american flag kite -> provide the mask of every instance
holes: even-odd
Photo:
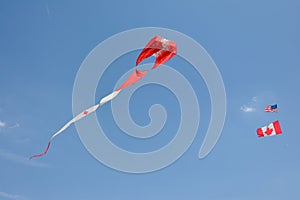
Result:
[[[154,36],[156,37],[152,38],[141,52],[136,61],[136,66],[145,59],[151,56],[155,56],[156,58],[155,65],[151,68],[153,69],[166,62],[170,59],[177,54],[177,46],[174,41],[168,40],[159,36]],[[123,89],[135,83],[141,79],[147,74],[148,70],[139,70],[135,69],[125,82],[118,88],[110,94],[101,99],[99,103],[83,111],[76,116],[67,123],[51,137],[46,148],[43,153],[31,156],[30,159],[42,156],[47,153],[50,146],[52,140],[71,125],[73,123],[90,114],[91,113],[96,111],[99,107],[115,98],[119,93]]]
[[[282,132],[279,121],[277,121],[279,120],[275,121],[266,126],[262,127],[257,129],[257,133],[258,137],[271,136],[279,134],[283,133]]]
[[[269,105],[265,107],[264,111],[267,112],[278,112],[277,105],[277,104],[273,105]]]

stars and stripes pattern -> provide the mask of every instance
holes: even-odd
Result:
[[[269,105],[265,107],[264,111],[267,112],[278,112],[277,104],[273,104],[275,105]]]

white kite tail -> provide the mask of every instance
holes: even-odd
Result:
[[[115,91],[101,99],[99,103],[98,104],[91,107],[85,110],[76,116],[66,124],[58,131],[51,137],[50,141],[52,140],[58,135],[66,129],[73,123],[94,112],[101,106],[106,103],[110,101],[117,96],[120,91],[119,89],[119,91]]]
[[[76,116],[71,120],[67,123],[51,137],[45,150],[43,153],[31,156],[30,159],[42,156],[46,154],[47,153],[50,146],[52,140],[66,129],[73,123],[94,112],[101,106],[106,103],[110,101],[118,95],[121,90],[116,90],[118,91],[115,91],[101,99],[99,103],[85,110]]]

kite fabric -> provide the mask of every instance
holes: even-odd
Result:
[[[267,112],[278,112],[277,105],[277,104],[273,105],[269,105],[265,107],[264,111]]]
[[[279,120],[275,121],[266,126],[262,127],[257,129],[257,133],[258,137],[271,136],[278,135],[276,134],[281,134],[282,132],[279,121],[277,121]]]
[[[134,71],[128,78],[116,91],[118,91],[133,84],[138,81],[146,75],[148,71],[137,70],[135,69]]]
[[[148,71],[144,70],[139,70],[135,69],[132,73],[124,82],[120,87],[110,94],[101,99],[99,103],[85,110],[76,116],[71,120],[67,123],[51,137],[45,150],[43,153],[34,155],[30,157],[30,159],[43,156],[48,152],[52,140],[66,129],[73,123],[90,114],[96,111],[99,107],[115,98],[119,93],[122,90],[127,87],[128,87],[137,82],[141,79],[146,75]],[[163,38],[159,36],[155,36],[157,37],[152,38],[143,50],[139,56],[137,62],[136,60],[137,65],[144,59],[152,55],[156,55],[156,61],[154,67],[151,68],[154,69],[159,65],[171,59],[175,54],[176,56],[177,50],[176,43],[172,41]]]
[[[166,39],[159,36],[155,36],[154,39],[153,37],[141,52],[136,61],[136,66],[145,59],[151,56],[155,56],[156,58],[156,60],[154,66],[151,68],[153,69],[166,62],[171,59],[171,58],[177,54],[177,47],[176,42],[169,40]]]

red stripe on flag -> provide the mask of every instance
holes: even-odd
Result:
[[[262,129],[263,128],[259,128],[258,127],[257,132],[258,137],[264,137],[264,135]]]
[[[282,132],[280,125],[278,120],[274,122],[273,123],[273,124],[275,131],[276,134],[281,134]]]

